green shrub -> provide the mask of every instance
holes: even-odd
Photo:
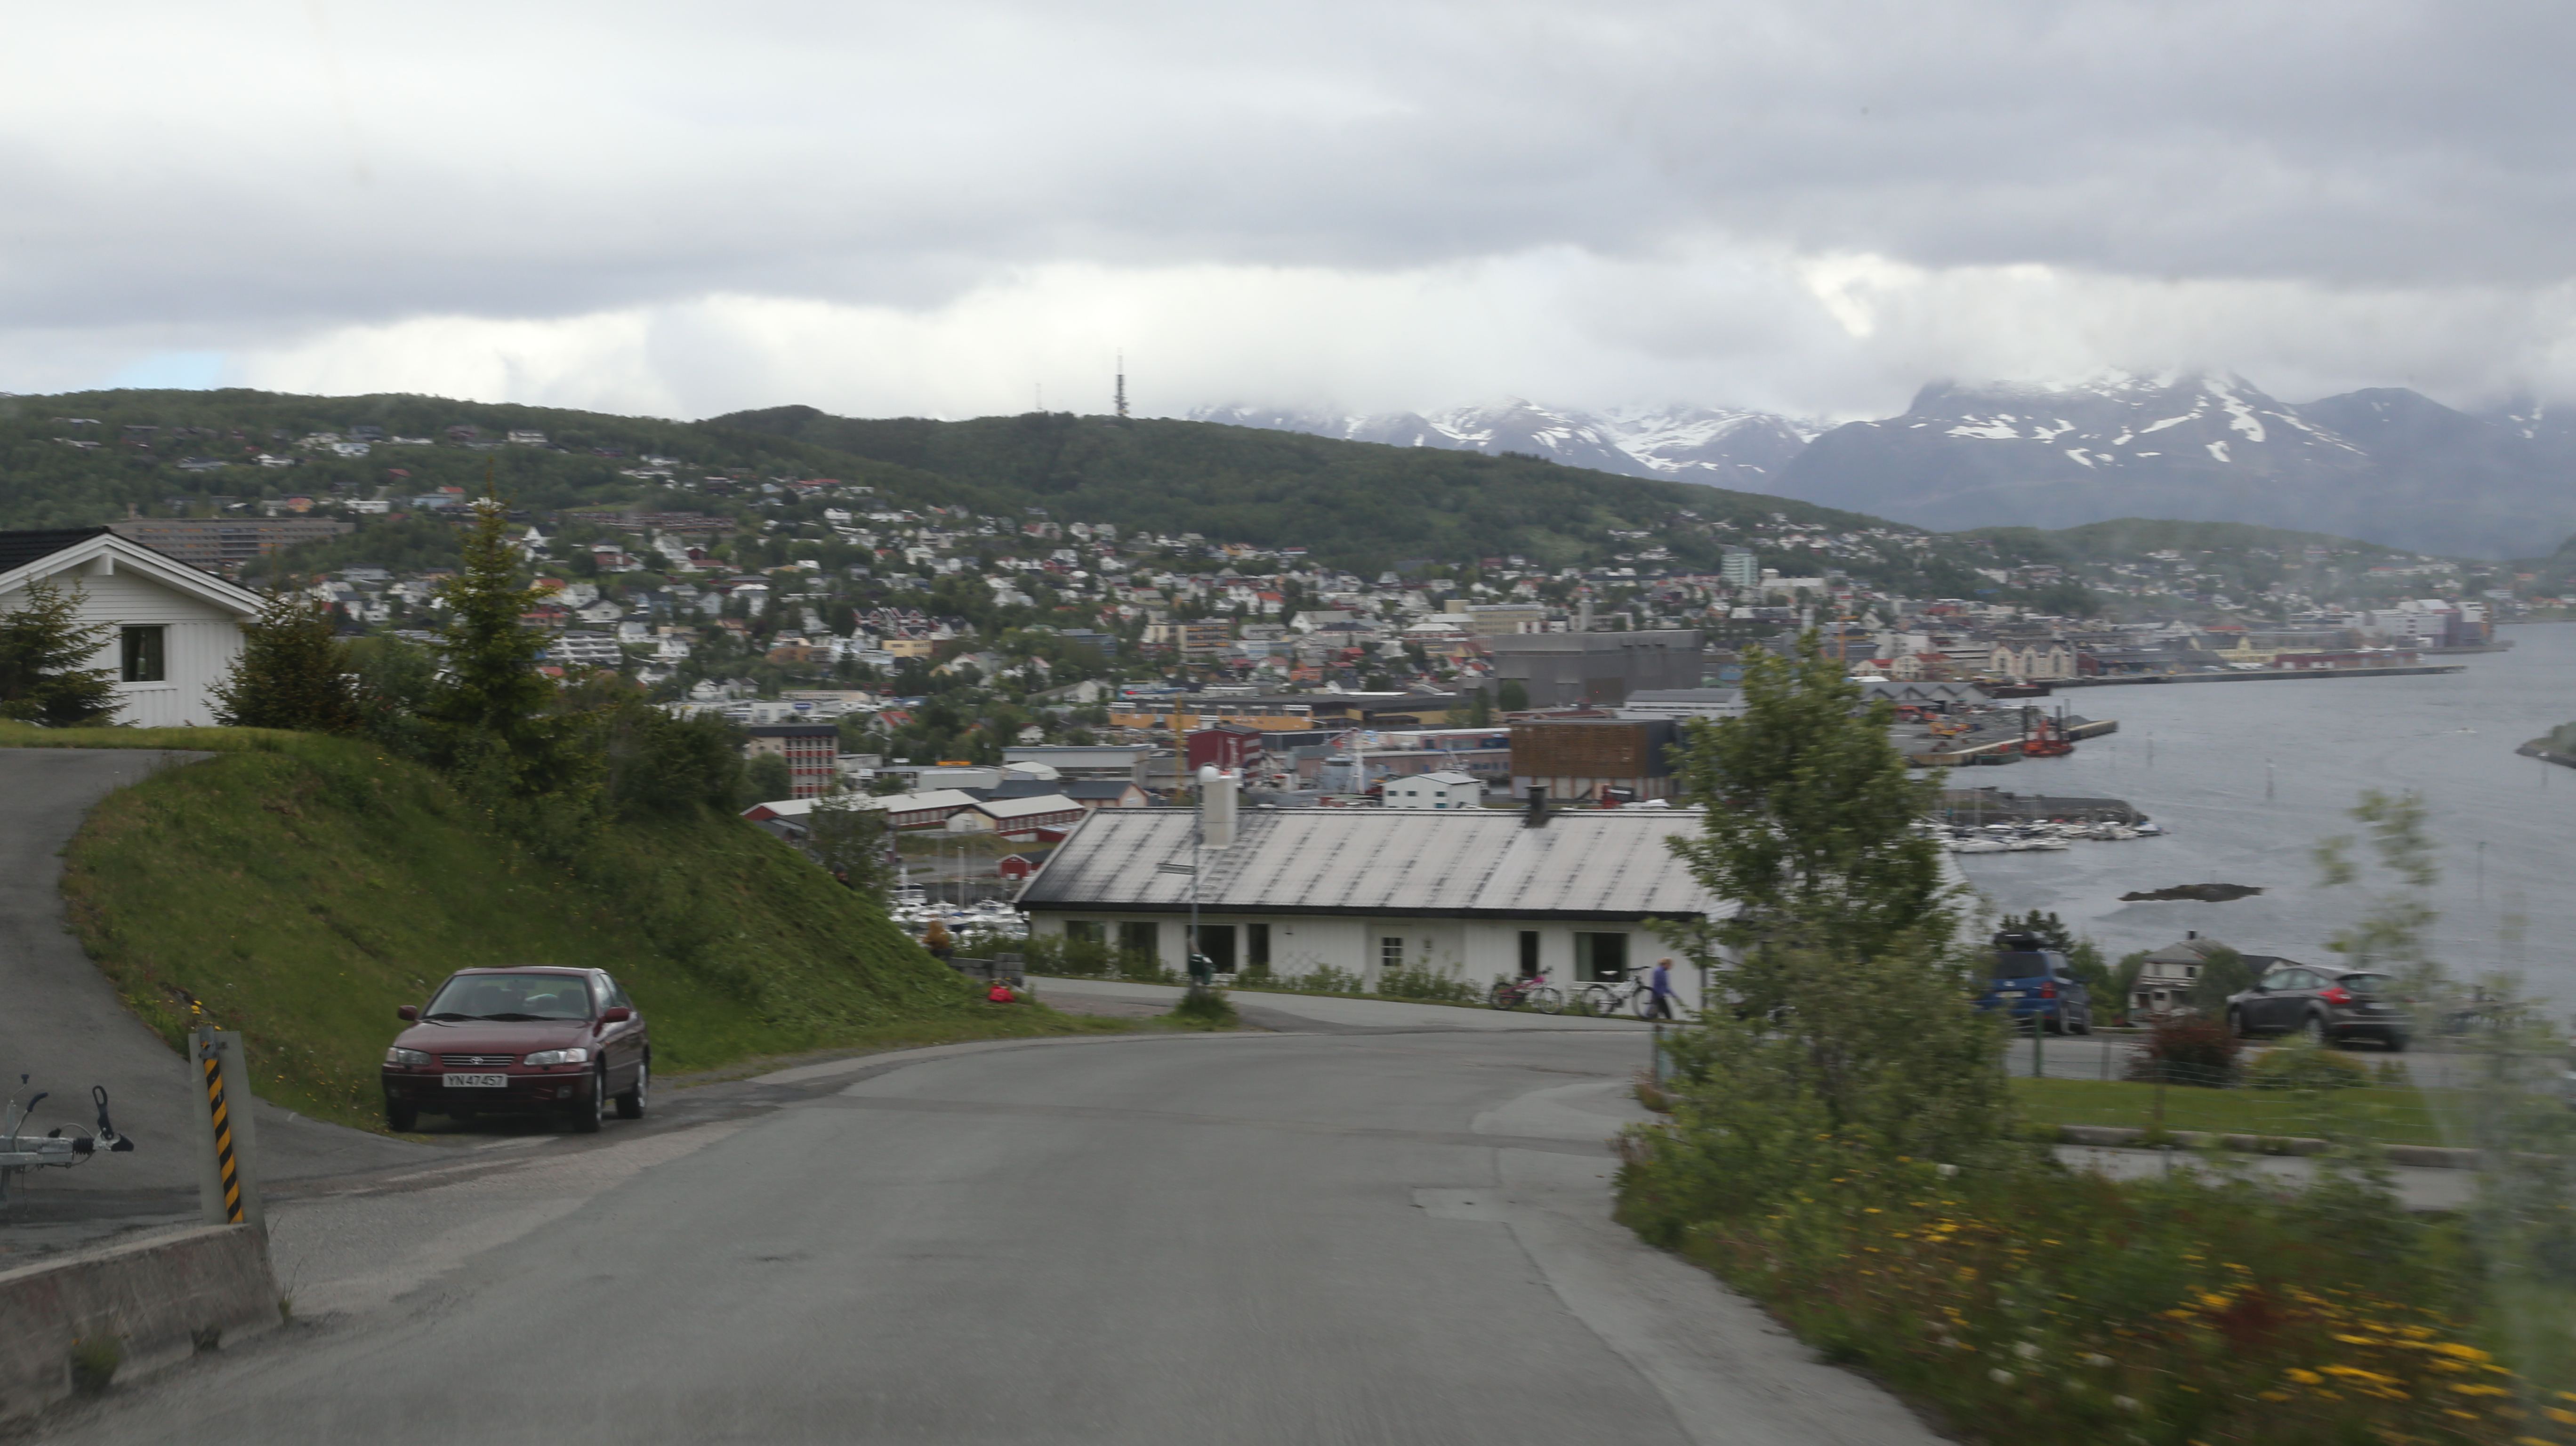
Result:
[[[2236,1082],[2241,1041],[2223,1021],[2186,1013],[2158,1019],[2140,1045],[2129,1067],[2128,1078],[2202,1087],[2224,1087]]]
[[[2260,1090],[2311,1090],[2365,1087],[2372,1081],[2368,1067],[2339,1052],[2303,1040],[2270,1049],[2245,1071],[2244,1083]]]
[[[1230,1029],[1239,1027],[1240,1021],[1237,1012],[1223,991],[1192,984],[1168,1015],[1175,1022],[1198,1028],[1213,1029]]]
[[[1392,998],[1458,1003],[1474,1003],[1482,1000],[1485,992],[1467,980],[1424,964],[1387,970],[1382,973],[1376,994]]]
[[[122,1339],[112,1334],[104,1333],[75,1339],[69,1352],[74,1389],[81,1394],[95,1394],[105,1390],[122,1363]]]

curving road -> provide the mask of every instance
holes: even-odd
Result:
[[[1635,1029],[1434,1027],[1362,1001],[1333,1001],[1313,1032],[1121,1037],[962,1046],[814,1065],[665,1099],[654,1118],[589,1141],[550,1136],[476,1162],[274,1206],[276,1254],[303,1323],[49,1420],[45,1434],[65,1442],[567,1442],[1207,1443],[1424,1442],[1913,1446],[1936,1439],[1869,1383],[1818,1362],[1698,1271],[1642,1247],[1608,1220],[1609,1135],[1636,1111],[1624,1092],[1643,1045]]]
[[[75,1170],[39,1170],[23,1178],[11,1222],[83,1219],[94,1223],[123,1211],[142,1219],[185,1207],[195,1188],[192,1081],[182,1058],[127,1011],[64,922],[61,853],[94,805],[115,789],[211,754],[142,750],[11,749],[0,749],[0,1072],[10,1093],[27,1074],[27,1089],[52,1093],[34,1119],[38,1132],[66,1122],[92,1124],[91,1086],[108,1089],[114,1123],[138,1145],[132,1153],[101,1157]],[[262,1104],[257,1108],[263,1174],[280,1179],[383,1167],[435,1152],[297,1116]]]

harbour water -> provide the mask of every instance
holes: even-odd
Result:
[[[2092,715],[2117,718],[2120,733],[2083,743],[2073,757],[1959,771],[1953,785],[2125,798],[2169,831],[2161,838],[2075,844],[2070,850],[1956,856],[1967,878],[2004,910],[2051,909],[2112,956],[2171,943],[2195,928],[2249,951],[2331,963],[2328,936],[2363,912],[2370,888],[2394,885],[2383,870],[2366,870],[2358,886],[2322,888],[2311,850],[2322,837],[2359,832],[2347,813],[2364,789],[2420,791],[2444,871],[2432,899],[2442,914],[2433,931],[2438,957],[2463,978],[2510,969],[2565,1013],[2576,1001],[2576,770],[2517,756],[2514,747],[2576,717],[2576,624],[2511,627],[2512,651],[2475,657],[2461,674],[2087,690],[2067,695]],[[2264,894],[2228,902],[2119,902],[2120,894],[2209,881],[2262,886]]]

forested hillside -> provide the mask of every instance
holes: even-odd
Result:
[[[1838,530],[1888,526],[1873,519],[1773,497],[1585,471],[1533,458],[1393,447],[1194,422],[1045,413],[957,422],[846,419],[795,406],[692,423],[402,395],[322,398],[252,391],[117,391],[0,399],[0,527],[84,526],[129,515],[214,517],[294,495],[333,502],[408,497],[492,482],[515,506],[540,512],[593,505],[736,512],[730,482],[822,477],[871,486],[893,506],[955,506],[980,515],[1017,515],[1038,507],[1057,519],[1109,522],[1128,532],[1190,533],[1269,548],[1304,547],[1318,560],[1372,568],[1415,557],[1449,561],[1515,553],[1554,567],[1602,560],[1614,547],[1609,530],[1655,531],[1685,567],[1713,566],[1726,535],[1774,517]],[[337,545],[334,562],[390,546],[406,560],[438,538],[371,521],[367,546]],[[543,443],[506,444],[510,432],[542,433]]]

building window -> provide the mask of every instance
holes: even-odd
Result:
[[[1087,944],[1099,944],[1104,942],[1104,927],[1099,921],[1067,921],[1065,928],[1065,935],[1069,941]]]
[[[128,626],[121,629],[121,677],[124,682],[166,682],[166,628],[161,626]]]
[[[1245,964],[1247,969],[1253,971],[1266,971],[1271,963],[1270,946],[1270,926],[1265,923],[1245,924]]]
[[[1540,971],[1540,932],[1533,930],[1526,930],[1518,932],[1518,971],[1521,978],[1535,977]]]
[[[1574,938],[1578,978],[1589,981],[1616,982],[1625,978],[1627,973],[1628,936],[1623,933],[1576,933]]]
[[[1159,962],[1159,924],[1155,922],[1122,922],[1119,926],[1119,950],[1125,954],[1141,954]]]
[[[1402,969],[1404,950],[1402,937],[1386,936],[1379,940],[1380,966],[1383,971],[1397,971]]]

